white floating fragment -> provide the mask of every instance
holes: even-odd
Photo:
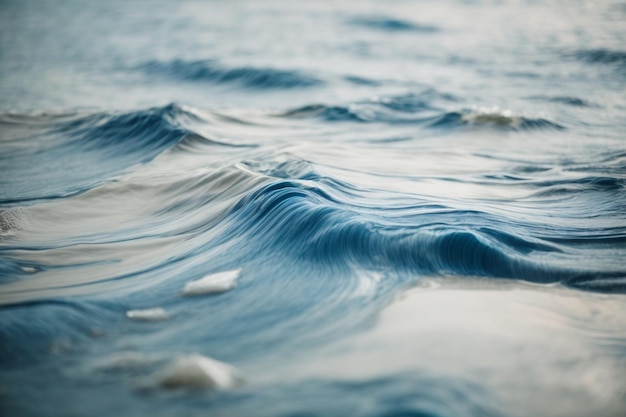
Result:
[[[225,292],[234,288],[241,272],[241,269],[237,269],[208,275],[199,280],[189,282],[184,286],[183,294],[189,296]]]
[[[160,307],[156,307],[158,308],[153,308],[141,310],[133,310],[127,311],[126,316],[132,320],[143,321],[159,321],[166,320],[170,317],[166,310]]]
[[[176,358],[158,377],[158,384],[161,388],[170,389],[225,389],[232,388],[243,383],[243,379],[238,370],[228,364],[197,354],[192,354]]]
[[[37,272],[37,268],[28,266],[22,266],[21,269],[23,272],[28,273],[33,273]]]

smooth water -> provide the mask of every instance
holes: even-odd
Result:
[[[532,416],[623,416],[626,408],[626,4],[615,1],[314,1],[4,1],[0,10],[0,414],[15,416]]]

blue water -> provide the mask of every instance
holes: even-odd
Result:
[[[6,1],[0,3],[0,414],[16,416],[514,416],[621,416],[626,410],[626,5],[617,1],[431,0],[285,2],[281,1]],[[231,365],[243,374],[244,383],[224,390],[183,386],[172,390],[158,383],[168,366],[187,354],[199,354]],[[214,273],[241,269],[236,288],[224,293],[185,298],[184,284]],[[170,318],[156,322],[131,321],[126,312],[161,307]]]

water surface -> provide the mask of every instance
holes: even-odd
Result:
[[[626,410],[626,263],[626,49],[626,6],[617,2],[456,1],[322,2],[246,1],[218,2],[58,1],[0,2],[0,411],[10,415],[65,416],[209,415],[216,416],[621,416]],[[170,373],[193,367],[199,354],[235,368],[238,377],[210,387],[177,381]],[[194,285],[202,294],[190,294],[189,283],[217,273],[236,278],[232,285],[206,280]]]

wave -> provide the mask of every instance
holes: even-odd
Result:
[[[620,68],[626,67],[626,51],[603,49],[586,49],[584,50],[580,50],[573,53],[574,57],[584,62],[592,64],[614,65]]]
[[[138,67],[150,75],[158,75],[179,81],[206,82],[217,84],[236,84],[246,88],[255,89],[281,89],[304,88],[322,85],[323,81],[311,75],[295,70],[291,70],[245,66],[241,67],[226,67],[214,60],[183,61],[179,59],[170,61],[150,61]]]
[[[281,117],[301,119],[310,118],[333,122],[381,123],[396,124],[418,124],[428,128],[457,128],[467,126],[486,127],[517,131],[541,129],[550,130],[565,130],[564,126],[544,118],[537,118],[517,115],[510,111],[494,108],[465,109],[457,111],[447,111],[438,106],[437,101],[453,102],[455,97],[445,94],[429,92],[420,94],[411,94],[378,98],[354,103],[346,106],[317,104],[303,106],[280,114]]]
[[[23,119],[21,134],[18,145],[5,147],[0,158],[0,171],[11,172],[11,176],[0,178],[0,203],[5,204],[23,203],[31,200],[57,198],[81,192],[111,180],[131,167],[147,163],[191,134],[182,124],[197,117],[174,104],[163,107],[126,113],[100,113],[59,120],[34,116]]]
[[[531,130],[535,129],[564,130],[564,126],[543,118],[532,118],[514,114],[509,110],[502,110],[494,108],[492,109],[482,109],[466,111],[459,113],[448,113],[442,119],[444,125],[458,123],[470,125],[487,126],[499,127],[512,130]],[[438,122],[433,125],[440,126],[442,122]]]
[[[132,167],[148,163],[168,149],[187,153],[202,152],[208,147],[216,146],[231,148],[233,153],[241,150],[259,148],[255,142],[233,140],[213,135],[208,127],[220,125],[226,128],[237,126],[248,128],[256,126],[245,120],[208,112],[204,113],[188,107],[171,104],[163,107],[124,113],[99,113],[87,115],[67,115],[58,118],[47,115],[25,116],[19,117],[11,132],[13,139],[6,141],[5,151],[0,158],[0,169],[13,175],[0,178],[0,204],[17,205],[44,199],[57,198],[82,192],[125,175]],[[529,118],[494,109],[453,112],[441,110],[441,103],[454,103],[455,97],[433,90],[427,90],[422,92],[395,96],[379,97],[345,107],[317,105],[303,107],[278,115],[290,119],[320,119],[337,122],[419,124],[426,128],[453,129],[469,126],[504,129],[512,131],[538,129],[563,130],[562,126],[542,118]],[[538,192],[557,193],[556,186],[551,188],[545,188]]]
[[[438,32],[439,28],[433,25],[421,24],[396,18],[381,16],[363,16],[354,18],[348,22],[352,25],[381,31],[392,32],[412,32],[431,33]]]
[[[534,195],[542,197],[584,192],[605,192],[612,196],[619,196],[622,191],[626,188],[626,180],[622,178],[618,178],[607,176],[586,176],[581,178],[568,180],[536,181],[532,184],[540,188]]]
[[[587,100],[578,97],[566,96],[534,96],[529,99],[539,100],[553,103],[562,104],[574,107],[587,108],[592,108],[597,107],[597,105]]]
[[[343,77],[344,80],[352,84],[362,86],[378,86],[382,85],[382,82],[368,78],[352,75],[348,75]]]
[[[558,244],[523,234],[523,225],[508,231],[511,226],[507,222],[487,213],[458,211],[444,206],[417,205],[387,212],[382,208],[374,213],[360,206],[346,204],[346,200],[338,200],[335,192],[333,198],[321,188],[302,185],[292,180],[276,182],[263,186],[238,202],[232,212],[238,226],[230,230],[231,237],[245,235],[251,242],[260,237],[264,241],[256,243],[273,251],[287,251],[295,258],[323,265],[354,264],[366,269],[403,271],[408,274],[483,276],[517,279],[540,283],[562,282],[573,285],[626,275],[626,271],[618,270],[608,271],[579,269],[562,266],[568,263],[558,261],[559,255],[568,250]]]
[[[548,100],[555,103],[557,103],[564,104],[576,107],[594,107],[594,105],[583,99],[578,98],[574,97],[568,97],[564,96],[566,97],[553,97]]]
[[[279,116],[290,118],[316,118],[328,121],[382,122],[403,122],[414,121],[412,115],[430,111],[439,111],[438,101],[450,102],[455,100],[454,96],[439,92],[433,89],[429,89],[418,93],[411,93],[399,95],[378,97],[369,100],[359,101],[346,106],[340,105],[313,104],[304,106],[279,114]]]

